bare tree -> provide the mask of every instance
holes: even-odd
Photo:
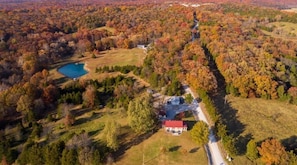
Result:
[[[96,88],[92,85],[88,85],[85,92],[83,94],[84,105],[86,105],[88,107],[93,107],[95,106],[96,96]]]

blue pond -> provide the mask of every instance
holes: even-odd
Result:
[[[88,73],[84,68],[84,64],[82,63],[71,63],[66,65],[65,65],[59,68],[58,71],[59,72],[64,75],[70,78],[77,78],[84,75]]]

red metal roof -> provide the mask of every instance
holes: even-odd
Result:
[[[165,127],[184,127],[184,125],[183,121],[177,120],[166,120],[164,124]]]

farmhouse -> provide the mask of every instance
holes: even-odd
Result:
[[[187,131],[187,126],[183,121],[177,120],[165,120],[163,124],[163,128],[164,128],[166,132],[170,132],[174,134],[174,135],[178,135],[182,133],[183,131]]]

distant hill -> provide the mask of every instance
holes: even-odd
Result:
[[[237,3],[254,4],[262,6],[276,7],[281,8],[286,8],[297,7],[297,1],[295,0],[53,0],[50,2],[62,3],[60,2],[67,3],[85,3],[90,4],[88,3],[103,4],[110,4],[114,3],[123,4],[134,4],[153,3],[174,2],[180,3],[184,2],[191,3],[224,3],[228,2]],[[47,2],[47,0],[0,0],[0,3],[14,3],[33,2]]]
[[[225,3],[227,2],[238,3],[253,4],[263,6],[268,6],[273,7],[284,8],[297,7],[297,1],[295,0],[184,0],[184,2],[199,3]]]

